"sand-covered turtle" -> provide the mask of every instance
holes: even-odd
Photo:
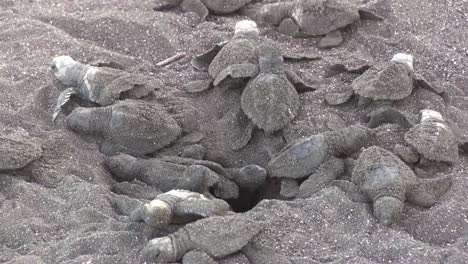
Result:
[[[315,173],[322,166],[329,168],[329,160],[332,159],[331,163],[339,165],[342,161],[333,157],[338,157],[350,155],[358,151],[372,140],[373,135],[373,131],[363,126],[357,125],[353,125],[337,131],[330,131],[320,134],[310,136],[291,143],[281,150],[279,154],[271,159],[266,168],[268,175],[275,178],[289,179],[298,180],[309,177],[317,177],[307,182],[308,186],[307,189],[317,189],[310,186],[312,180],[318,186],[324,186],[336,179],[338,175],[329,175],[325,173]],[[335,171],[340,172],[336,170],[327,169],[327,171]]]
[[[264,182],[266,177],[266,173],[264,169],[256,165],[247,165],[241,168],[232,168],[227,170],[217,163],[211,161],[177,157],[173,156],[166,156],[150,159],[140,159],[124,154],[120,154],[115,156],[106,158],[105,165],[118,180],[127,181],[131,181],[135,178],[159,189],[164,192],[174,189],[182,189],[194,191],[206,194],[211,189],[216,197],[224,199],[234,199],[238,197],[240,187],[249,189],[246,185],[250,184],[252,188],[259,188]]]
[[[27,166],[38,159],[43,155],[41,144],[38,139],[31,136],[22,128],[13,129],[7,128],[0,128],[0,171],[7,171],[21,169]]]
[[[68,56],[59,56],[54,58],[51,67],[52,70],[57,79],[67,87],[59,96],[53,115],[53,121],[61,111],[63,106],[70,100],[71,96],[76,96],[84,100],[103,106],[112,105],[115,101],[128,98],[133,99],[139,99],[147,96],[153,91],[162,87],[162,83],[159,79],[141,74],[131,73],[118,69],[107,67],[100,67],[81,63]]]
[[[457,162],[459,158],[459,143],[455,134],[451,128],[438,111],[427,109],[420,110],[420,123],[415,125],[410,121],[407,114],[392,108],[371,114],[371,119],[369,123],[369,127],[375,127],[384,123],[395,123],[409,130],[404,135],[405,141],[412,150],[402,150],[414,153],[419,154],[419,161],[421,158],[435,162],[444,162],[449,164],[453,164]]]
[[[257,4],[245,9],[244,13],[260,23],[271,25],[278,26],[280,32],[296,37],[301,37],[320,36],[330,34],[338,34],[341,38],[341,34],[338,30],[353,23],[361,18],[368,19],[382,20],[383,18],[375,14],[368,9],[359,5],[358,1],[340,0],[296,0],[292,1],[282,1],[277,3]]]
[[[210,199],[199,193],[186,190],[172,190],[170,191],[159,195],[150,202],[142,204],[132,212],[131,217],[132,221],[143,221],[150,226],[159,227],[174,223],[188,223],[203,218],[218,215],[224,215],[231,210],[228,203],[223,200],[214,198]]]
[[[207,72],[211,79],[195,81],[188,84],[185,88],[190,92],[200,92],[215,86],[224,85],[228,87],[235,88],[243,87],[247,80],[257,75],[259,71],[258,62],[259,33],[256,22],[249,20],[243,20],[236,23],[234,36],[231,40],[222,42],[215,45],[212,49],[201,55],[194,57],[191,62],[192,66],[198,70]],[[304,82],[297,74],[290,70],[285,70],[285,73],[291,81],[303,91],[310,91],[314,89]],[[291,53],[283,55],[284,58],[292,60],[313,60],[318,58],[309,56]]]
[[[177,121],[170,116],[161,106],[134,100],[124,100],[107,107],[91,108],[78,107],[67,118],[66,122],[69,129],[79,133],[89,134],[98,137],[101,141],[101,152],[108,154],[123,152],[141,156],[158,150],[176,140],[182,132],[182,130]]]
[[[363,202],[370,202],[373,206],[373,215],[383,224],[388,226],[399,221],[406,201],[418,206],[425,207],[430,207],[437,201],[439,197],[447,192],[451,185],[451,179],[445,176],[437,178],[418,178],[410,168],[392,152],[379,147],[374,146],[363,150],[356,162],[352,175],[351,182],[347,181],[334,181],[334,185],[338,186],[348,193],[354,201]]]
[[[193,82],[187,85],[187,89],[192,92],[199,92],[208,89],[213,85],[215,86],[219,85],[224,81],[230,81],[235,83],[229,86],[239,85],[239,82],[256,75],[258,73],[257,58],[257,50],[259,38],[259,32],[256,23],[250,20],[243,20],[236,23],[234,35],[231,40],[219,43],[207,52],[199,56],[193,58],[191,62],[192,66],[199,70],[207,71],[211,79],[208,81],[201,81]],[[237,79],[237,82],[232,81]]]
[[[375,100],[382,100],[391,101],[400,100],[410,96],[415,87],[420,87],[438,93],[422,76],[414,71],[413,64],[413,55],[402,53],[396,53],[389,62],[378,63],[370,67],[364,66],[358,68],[368,69],[355,79],[354,79],[351,85],[352,89],[347,90],[343,93],[336,93],[326,97],[326,101],[330,104],[335,105],[343,104],[351,99],[353,95],[358,95],[361,103],[369,102]],[[343,65],[335,64],[330,67],[338,70],[338,72],[348,72],[353,73],[355,69],[348,69]]]
[[[142,251],[144,261],[151,263],[167,263],[180,261],[187,253],[195,251],[207,253],[213,259],[218,259],[240,251],[255,236],[261,231],[261,225],[257,222],[244,215],[237,214],[222,216],[215,216],[198,220],[198,221],[188,224],[171,235],[150,240]]]
[[[235,12],[251,2],[251,0],[156,0],[156,6],[152,9],[159,11],[179,6],[186,12],[193,12],[199,16],[201,21],[205,20],[209,13],[220,14],[229,14]]]

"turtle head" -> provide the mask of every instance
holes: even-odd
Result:
[[[70,74],[70,73],[74,68],[81,64],[73,59],[72,57],[68,56],[58,56],[54,58],[53,59],[50,67],[57,79],[58,79],[63,83],[68,86],[75,86],[76,82],[77,81],[72,78],[76,75]]]
[[[383,196],[376,199],[373,204],[373,213],[380,223],[384,224],[385,226],[389,226],[399,221],[401,217],[404,205],[403,201],[395,197],[389,196]]]
[[[175,251],[174,245],[172,241],[171,237],[167,236],[165,237],[157,238],[150,240],[142,251],[142,255],[145,262],[150,263],[168,263],[177,261]]]
[[[139,171],[137,163],[138,159],[134,157],[127,154],[121,154],[105,158],[104,163],[105,167],[119,180],[126,181],[131,181],[136,178]]]
[[[233,179],[239,186],[239,187],[244,188],[251,190],[255,190],[265,184],[267,173],[265,169],[257,165],[249,165],[242,167],[239,171],[240,176]]]
[[[93,132],[93,123],[92,121],[93,113],[92,109],[88,108],[81,107],[74,109],[71,114],[67,117],[66,121],[67,127],[74,131],[86,133]]]
[[[291,17],[292,9],[294,5],[294,1],[286,3],[274,3],[263,5],[260,9],[257,14],[257,18],[262,24],[271,25],[280,25],[282,21],[286,18]]]
[[[394,55],[391,61],[395,63],[402,64],[406,66],[412,72],[414,71],[413,64],[413,56],[409,54],[403,53],[398,53]]]
[[[171,223],[172,217],[172,209],[170,205],[166,202],[158,199],[155,199],[150,202],[143,205],[142,212],[142,217],[145,222],[146,223],[151,226],[158,227],[165,226]]]
[[[265,41],[259,48],[258,52],[259,62],[260,71],[264,73],[268,72],[275,73],[279,73],[283,68],[283,58],[282,53],[279,47],[275,42],[271,41]]]
[[[444,122],[444,120],[440,112],[433,110],[428,109],[424,109],[420,111],[421,115],[421,123],[427,122],[429,121],[440,122]]]
[[[243,20],[238,22],[237,22],[235,26],[235,31],[234,36],[246,36],[258,37],[259,35],[259,31],[255,22],[251,20]]]

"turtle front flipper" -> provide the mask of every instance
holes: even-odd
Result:
[[[372,112],[368,116],[370,119],[367,125],[370,128],[375,128],[385,123],[390,123],[397,124],[404,128],[408,129],[414,126],[415,125],[411,122],[406,114],[397,110],[393,108],[383,108]]]
[[[380,21],[385,20],[385,18],[379,15],[367,8],[361,7],[363,8],[359,8],[358,13],[359,11],[360,19],[372,20],[375,20]]]
[[[297,92],[300,93],[311,92],[316,90],[317,89],[308,84],[303,81],[294,71],[290,70],[285,70],[285,73],[289,81],[293,84],[296,89]]]
[[[418,178],[412,186],[408,190],[406,195],[409,202],[415,205],[428,208],[432,206],[437,200],[441,196],[446,193],[451,186],[452,183],[450,177],[446,176],[436,178],[432,179],[426,179]]]
[[[156,6],[152,8],[156,11],[161,11],[165,10],[179,6],[182,1],[183,0],[159,0],[155,1]]]
[[[147,96],[151,94],[154,90],[160,90],[163,86],[162,82],[155,78],[151,79],[143,75],[139,74],[126,74],[115,79],[108,85],[103,89],[95,100],[95,102],[102,106],[107,106],[112,104],[116,101],[122,99],[139,99]]]
[[[198,80],[189,82],[185,87],[185,90],[190,93],[196,93],[204,91],[209,89],[213,87],[213,81],[210,79],[206,79],[208,80]]]
[[[210,64],[212,61],[220,51],[228,42],[229,41],[224,41],[214,45],[210,50],[203,54],[195,57],[191,60],[191,64],[194,68],[198,70],[207,72]]]
[[[331,182],[333,186],[337,186],[349,196],[351,200],[355,202],[366,203],[370,202],[370,199],[360,190],[358,186],[357,186],[353,183],[349,181],[339,180],[335,180]]]
[[[207,264],[218,264],[218,262],[211,257],[205,252],[197,250],[191,250],[184,255],[182,259],[182,264],[200,263]]]
[[[209,10],[207,8],[203,3],[201,0],[183,0],[181,4],[181,8],[186,12],[193,12],[196,14],[200,17],[200,21],[204,21],[208,15],[209,14]]]
[[[217,86],[223,81],[230,77],[230,78],[235,79],[250,78],[255,76],[258,74],[259,70],[258,66],[254,64],[248,63],[244,63],[242,64],[234,64],[229,66],[221,71],[217,76],[213,83],[214,86]]]
[[[427,90],[434,93],[442,96],[444,94],[444,90],[440,89],[437,89],[437,87],[433,85],[426,80],[421,74],[415,73],[413,76],[413,82],[415,87],[419,87]]]
[[[252,137],[252,134],[255,128],[255,124],[251,121],[249,120],[246,126],[245,125],[244,133],[238,138],[233,141],[231,145],[231,149],[235,151],[241,150],[243,148],[248,144]]]
[[[300,198],[305,198],[309,197],[318,192],[323,188],[329,186],[332,181],[338,178],[342,174],[344,173],[344,162],[340,159],[332,157],[326,161],[311,175],[300,185],[298,195],[295,197]]]
[[[187,200],[177,203],[173,209],[173,212],[180,222],[186,223],[203,218],[219,215],[218,216],[224,215],[231,210],[230,206],[226,201],[219,199],[215,199],[210,200],[206,199],[191,199]]]
[[[77,95],[78,93],[77,88],[73,87],[70,87],[61,92],[61,93],[58,98],[56,106],[53,113],[52,120],[54,122],[58,115],[61,111],[63,106],[69,101],[72,95]]]

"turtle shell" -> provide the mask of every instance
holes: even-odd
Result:
[[[32,162],[38,159],[42,156],[42,149],[40,144],[32,137],[25,131],[21,129],[14,130],[6,129],[0,129],[0,171],[7,170],[11,170],[20,169],[26,166]]]
[[[230,65],[246,63],[251,63],[256,64],[257,60],[257,56],[256,52],[257,48],[255,41],[249,38],[244,37],[242,38],[236,38],[227,43],[214,58],[210,64],[208,68],[208,72],[210,76],[214,79],[217,77],[219,73]]]
[[[358,95],[375,100],[398,100],[403,99],[409,96],[413,89],[413,84],[412,73],[405,65],[392,62],[387,62],[389,63],[377,64],[369,69],[352,82],[352,88]]]
[[[175,120],[160,106],[132,100],[124,100],[112,105],[112,115],[109,124],[109,131],[103,131],[106,138],[111,138],[113,142],[127,148],[135,150],[142,153],[150,153],[162,148],[177,139],[182,132],[181,128]]]
[[[299,96],[292,84],[287,79],[285,76],[274,74],[261,74],[250,82],[242,94],[241,99],[241,106],[246,115],[252,120],[252,122],[260,128],[268,132],[273,132],[282,129],[292,121],[296,116],[299,110]]]
[[[287,146],[275,157],[267,165],[266,169],[270,177],[275,177],[299,179],[310,175],[315,172],[320,165],[330,157],[330,150],[325,138],[323,135],[314,135],[294,142]]]
[[[459,157],[458,150],[458,145],[453,131],[445,124],[437,122],[424,122],[417,125],[410,129],[404,136],[405,141],[424,157],[430,160],[441,162],[453,163],[457,161]]]
[[[308,0],[299,0],[293,9],[292,16],[294,20],[300,28],[302,33],[310,35],[325,35],[340,28],[342,28],[358,20],[360,17],[357,5],[353,4],[352,1],[344,0],[316,0],[312,1]]]
[[[352,182],[361,189],[364,193],[368,195],[371,200],[374,200],[382,196],[392,196],[404,201],[405,199],[406,188],[410,186],[414,179],[416,177],[411,169],[393,153],[380,147],[373,146],[366,149],[361,153],[355,164],[352,175]]]
[[[252,1],[250,0],[202,0],[202,1],[208,9],[214,13],[219,14],[226,14],[234,12],[238,10],[246,5]]]
[[[198,250],[204,251],[213,258],[221,258],[234,253],[240,250],[256,235],[260,232],[261,228],[259,223],[243,215],[237,214],[224,216],[214,216],[209,218],[205,218],[190,224],[185,227],[190,239]]]

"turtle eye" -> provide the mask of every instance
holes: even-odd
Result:
[[[50,66],[51,70],[56,71],[57,69],[56,65],[54,64],[53,64]]]

